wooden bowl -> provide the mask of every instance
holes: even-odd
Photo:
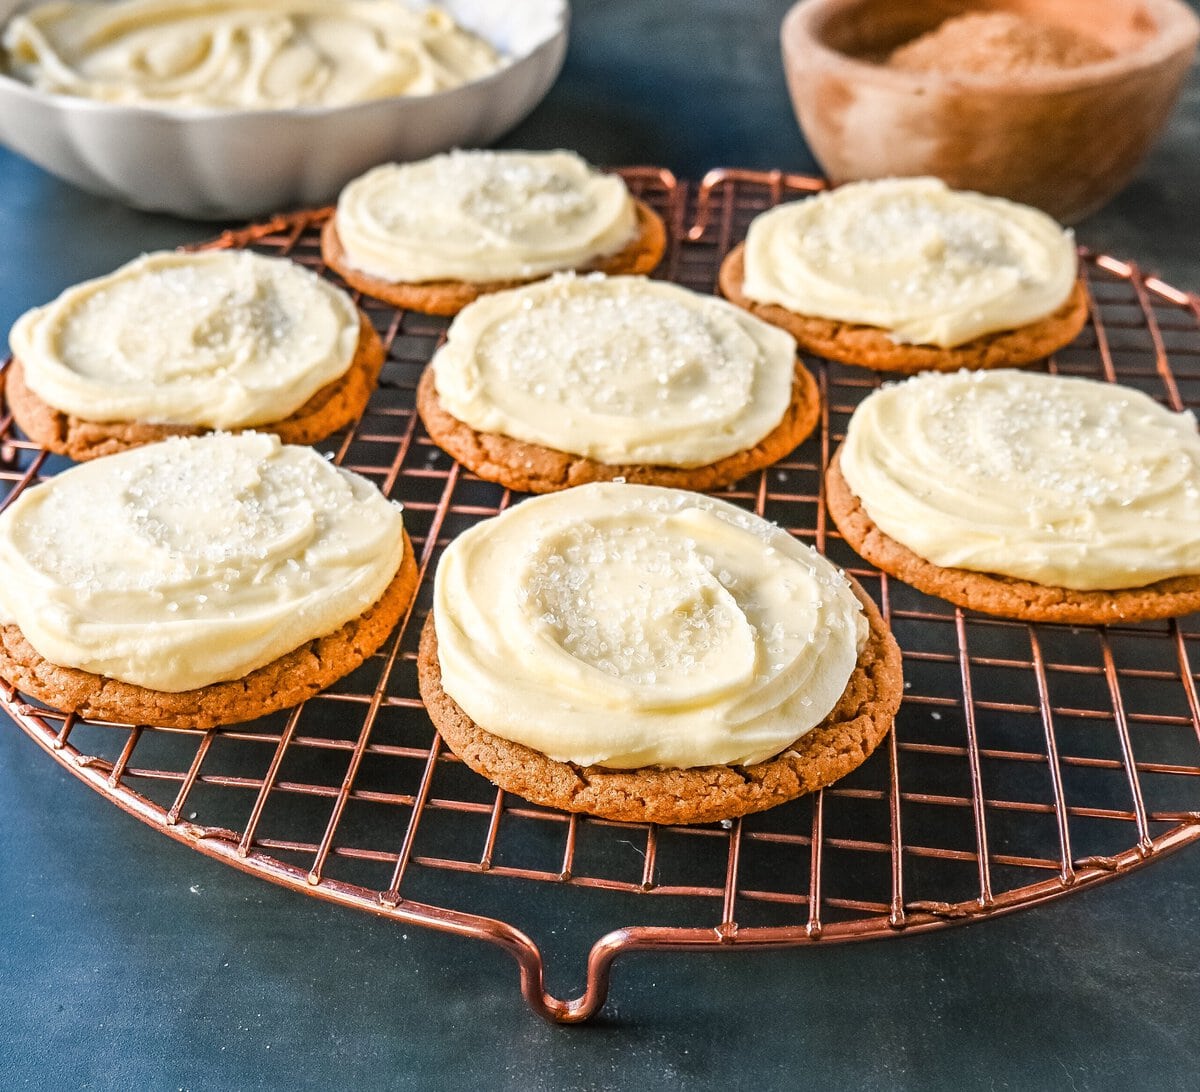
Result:
[[[785,71],[794,110],[815,156],[833,182],[889,176],[937,175],[953,187],[998,195],[1042,208],[1061,221],[1073,222],[1100,207],[1126,184],[1165,123],[1186,74],[1200,33],[1200,21],[1180,0],[1000,0],[972,3],[962,0],[801,0],[785,16],[781,36]],[[887,68],[882,63],[894,48],[964,11],[1004,10],[1086,33],[1113,51],[1112,58],[1071,69],[1044,69],[1016,76],[908,72]]]

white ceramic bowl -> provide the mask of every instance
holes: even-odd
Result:
[[[236,218],[330,202],[346,182],[380,162],[415,160],[450,148],[486,145],[513,127],[543,99],[562,66],[567,44],[568,0],[441,0],[458,21],[514,59],[501,71],[461,87],[427,96],[394,97],[342,107],[252,111],[193,110],[117,105],[40,91],[0,73],[0,142],[51,172],[83,188],[143,209],[201,218]],[[0,0],[0,25],[25,3],[21,0]]]

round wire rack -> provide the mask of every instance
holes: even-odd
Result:
[[[416,605],[381,651],[339,684],[300,707],[233,728],[201,732],[94,721],[55,713],[0,684],[0,704],[55,760],[125,810],[178,841],[263,879],[400,922],[492,942],[516,958],[524,997],[538,1014],[562,1022],[586,1021],[604,1005],[614,958],[633,950],[812,944],[906,935],[1025,907],[1104,881],[1200,838],[1200,706],[1192,660],[1200,640],[1198,618],[1106,628],[1024,624],[960,611],[865,566],[828,523],[822,496],[822,472],[856,403],[880,381],[873,373],[814,360],[824,406],[820,430],[788,458],[720,494],[784,526],[854,574],[881,605],[904,652],[905,700],[888,741],[866,764],[832,788],[744,820],[694,828],[618,823],[544,809],[507,795],[466,769],[436,736],[417,695],[415,653],[437,557],[452,537],[515,499],[501,487],[476,479],[430,443],[414,411],[414,386],[448,323],[362,298],[360,302],[389,346],[382,382],[360,423],[319,446],[403,504],[423,577]],[[1083,252],[1092,319],[1077,341],[1045,364],[1048,370],[1134,385],[1176,410],[1200,405],[1200,302],[1121,260]],[[713,291],[720,260],[764,207],[823,187],[818,178],[721,169],[690,185],[655,167],[621,172],[668,221],[671,243],[659,275],[701,291]],[[249,247],[321,269],[318,233],[328,211],[294,214],[224,235],[204,247]],[[7,416],[0,420],[0,477],[7,499],[68,464],[22,439]],[[541,944],[559,950],[563,931],[585,949],[596,929],[581,993],[566,1001],[547,992]]]

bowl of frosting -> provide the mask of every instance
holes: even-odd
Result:
[[[453,147],[486,145],[513,127],[541,101],[560,70],[567,45],[568,0],[524,0],[519,4],[497,4],[488,0],[120,0],[56,0],[50,3],[0,0],[0,142],[71,183],[139,208],[201,218],[243,217],[329,202],[347,181],[380,162],[416,160]]]

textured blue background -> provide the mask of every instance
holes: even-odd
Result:
[[[127,817],[63,772],[9,724],[0,724],[0,1089],[444,1088],[515,1089],[797,1088],[1192,1089],[1200,1063],[1200,852],[1194,848],[1111,885],[1006,919],[892,942],[761,953],[631,957],[618,963],[606,1018],[591,1027],[549,1027],[526,1011],[509,958],[482,945],[400,928],[259,883],[182,848]],[[572,146],[601,164],[659,163],[692,178],[715,164],[814,170],[788,105],[776,49],[781,0],[575,0],[572,47],[562,78],[543,106],[506,142],[512,146]],[[102,272],[141,251],[210,235],[214,227],[138,214],[76,191],[0,151],[0,327],[77,279]],[[1077,228],[1081,241],[1138,260],[1183,288],[1200,289],[1200,82],[1195,72],[1169,131],[1139,177],[1114,204]]]

